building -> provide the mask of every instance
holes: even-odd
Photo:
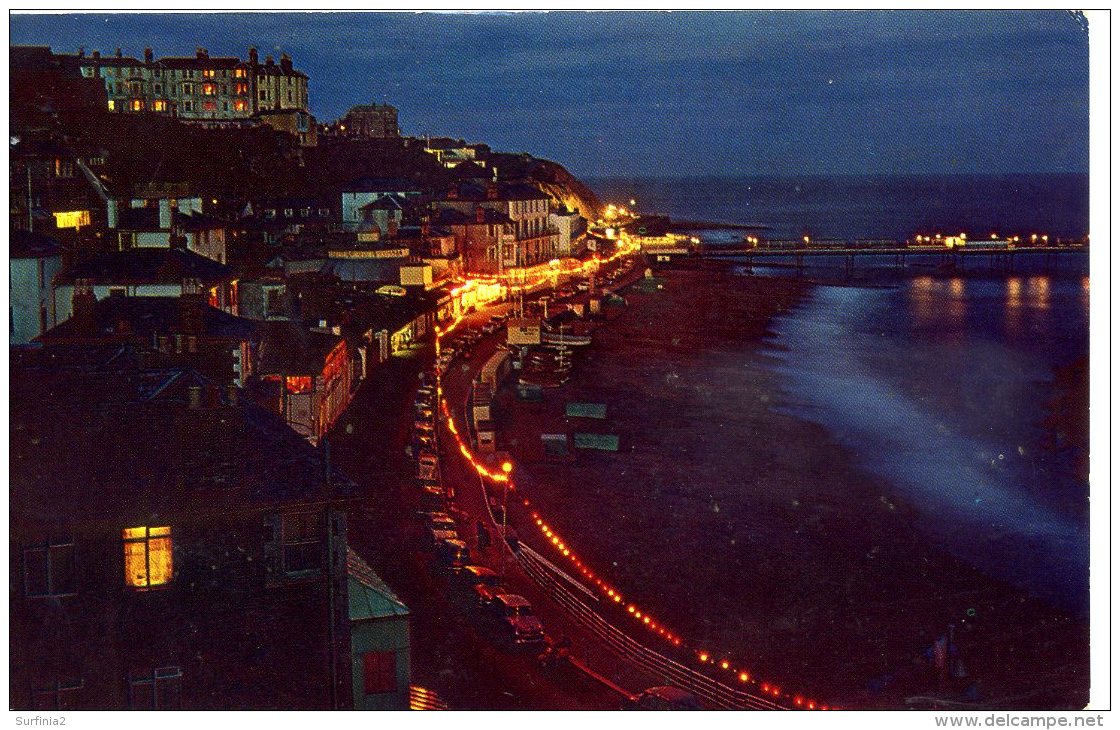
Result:
[[[254,371],[254,362],[260,337],[253,321],[233,316],[206,303],[200,288],[192,288],[188,283],[180,297],[136,296],[110,296],[99,301],[89,297],[76,297],[74,313],[72,317],[41,335],[39,341],[48,345],[128,345],[138,353],[145,367],[171,368],[191,368],[217,384],[243,386]]]
[[[390,105],[373,103],[368,105],[361,105],[353,107],[341,118],[335,126],[336,133],[344,136],[375,139],[398,138],[400,134],[398,123],[398,109]]]
[[[558,231],[556,250],[556,256],[561,257],[572,257],[577,256],[582,252],[583,248],[581,241],[586,230],[586,220],[581,217],[578,212],[572,211],[561,205],[558,210],[549,213],[549,224]]]
[[[237,293],[236,278],[230,268],[209,259],[179,248],[139,248],[128,251],[112,252],[84,260],[62,270],[57,276],[53,290],[53,302],[57,321],[61,323],[73,315],[75,297],[91,297],[99,301],[111,295],[179,297],[183,292],[185,283],[200,286],[208,303],[231,314],[237,315]]]
[[[362,177],[344,184],[341,191],[341,206],[343,227],[347,230],[358,230],[368,219],[371,204],[386,198],[391,198],[402,209],[420,196],[422,192],[415,183],[399,178],[382,178]],[[403,219],[398,216],[398,223]]]
[[[457,222],[441,217],[439,222],[454,229],[472,226],[468,218],[475,217],[475,225],[493,225],[493,230],[485,231],[484,241],[487,250],[484,257],[478,241],[467,241],[459,251],[464,260],[464,271],[470,273],[500,273],[510,269],[527,267],[548,262],[557,256],[558,231],[549,221],[551,198],[545,193],[530,184],[467,180],[451,186],[444,195],[432,204],[440,211],[456,211],[469,217],[465,219],[459,216]],[[501,236],[501,242],[494,259],[489,258],[488,248],[493,245],[496,236]],[[485,268],[477,270],[473,267],[481,261],[485,261]],[[499,225],[505,227],[500,233],[497,229]]]
[[[354,376],[355,363],[346,341],[339,335],[329,331],[311,330],[296,322],[284,321],[268,321],[258,323],[262,335],[257,366],[258,378],[254,388],[258,401],[283,418],[290,428],[316,446],[349,405],[358,381]]]
[[[52,142],[13,137],[10,144],[9,170],[10,222],[12,228],[49,235],[69,250],[92,249],[97,246],[97,233],[106,230],[109,214],[104,186],[87,164],[88,158],[82,158],[66,147]]]
[[[424,151],[436,157],[440,164],[449,169],[455,168],[464,163],[469,162],[484,167],[486,163],[484,157],[489,151],[489,146],[468,144],[463,140],[458,140],[447,138],[425,138]]]
[[[57,320],[52,291],[54,278],[61,269],[61,248],[57,240],[44,235],[13,229],[10,234],[9,282],[10,344],[23,344],[28,343],[54,326]]]
[[[395,627],[376,637],[365,624],[382,616],[363,594],[351,620],[349,553],[343,501],[357,491],[352,482],[328,468],[323,455],[270,414],[187,370],[140,370],[122,350],[96,362],[69,354],[56,358],[50,348],[14,355],[11,384],[9,629],[10,643],[9,705],[16,710],[229,709],[354,709],[354,664],[367,661],[381,669],[390,650],[407,667],[407,648]],[[378,702],[361,690],[362,707]],[[358,655],[352,643],[352,626],[357,626]]]
[[[142,59],[124,55],[118,47],[114,55],[104,56],[97,50],[87,56],[83,49],[76,55],[56,55],[60,66],[72,69],[83,77],[102,80],[107,94],[106,107],[110,112],[157,114],[211,126],[227,126],[231,124],[262,123],[293,133],[304,144],[314,144],[316,124],[309,112],[308,77],[294,68],[291,58],[284,53],[277,62],[269,55],[262,64],[255,48],[249,48],[248,58],[211,56],[205,48],[197,48],[194,56],[155,58],[151,48],[145,48]]]
[[[351,638],[353,706],[357,710],[409,710],[410,660],[409,609],[352,548],[347,551],[348,599]]]

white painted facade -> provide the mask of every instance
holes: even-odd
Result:
[[[9,292],[10,327],[9,344],[26,344],[57,323],[56,310],[51,294],[52,279],[61,268],[61,258],[57,255],[43,257],[13,258],[9,260],[10,285]]]

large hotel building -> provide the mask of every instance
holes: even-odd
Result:
[[[270,55],[261,63],[255,48],[250,48],[248,61],[235,57],[211,57],[206,49],[198,48],[194,57],[168,57],[154,59],[151,49],[145,49],[143,60],[121,55],[119,48],[114,56],[103,56],[97,51],[88,56],[82,51],[74,58],[84,77],[103,79],[107,90],[109,111],[125,113],[149,113],[164,114],[184,120],[218,125],[258,118],[275,126],[283,126],[298,134],[304,143],[314,142],[306,138],[315,134],[314,121],[308,111],[308,76],[293,68],[291,59],[285,54],[276,63]]]

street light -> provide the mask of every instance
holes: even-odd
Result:
[[[503,545],[500,551],[500,574],[504,579],[505,559],[506,550],[509,548],[507,537],[507,529],[508,525],[507,516],[507,507],[508,493],[510,482],[510,475],[513,469],[512,462],[506,461],[501,464],[501,469],[506,477],[504,481],[503,488],[502,519],[502,537]]]

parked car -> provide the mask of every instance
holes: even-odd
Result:
[[[457,570],[461,569],[470,563],[471,558],[469,549],[465,542],[456,538],[441,540],[437,547],[437,555],[440,563],[447,567]]]
[[[703,709],[694,695],[682,689],[671,686],[655,686],[647,689],[637,696],[631,698],[623,705],[622,709],[635,710],[698,710]]]
[[[422,480],[435,480],[438,476],[437,472],[439,464],[438,457],[434,454],[427,452],[422,452],[419,457],[418,462],[418,477]]]
[[[509,634],[515,644],[530,644],[543,642],[545,637],[542,623],[533,611],[531,604],[524,598],[515,594],[500,594],[495,596],[491,604],[492,609]]]
[[[434,511],[443,511],[446,507],[446,499],[442,488],[434,485],[423,485],[420,489],[420,510],[424,513]]]
[[[489,607],[498,595],[508,594],[508,590],[497,573],[493,570],[484,566],[466,566],[464,572],[468,573],[472,584],[471,588],[478,606]]]

